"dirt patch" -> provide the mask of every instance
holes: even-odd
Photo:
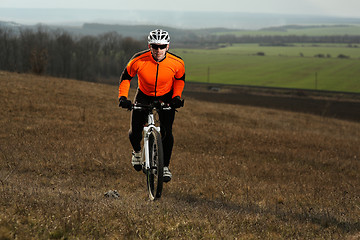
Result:
[[[299,90],[263,88],[234,86],[224,86],[201,84],[197,84],[187,83],[184,93],[184,98],[189,97],[204,101],[222,103],[235,104],[260,107],[290,111],[314,114],[322,116],[355,121],[360,121],[360,94],[352,93],[327,92]]]

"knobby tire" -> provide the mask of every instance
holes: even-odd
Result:
[[[152,131],[149,137],[149,141],[148,142],[149,146],[150,169],[146,172],[147,178],[147,185],[149,193],[149,199],[154,200],[160,198],[162,193],[163,185],[163,169],[164,165],[163,152],[163,148],[160,134],[156,131]]]

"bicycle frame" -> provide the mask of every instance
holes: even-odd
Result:
[[[160,127],[155,126],[154,113],[151,111],[148,116],[148,125],[144,127],[143,132],[144,130],[144,150],[145,164],[144,166],[146,170],[149,170],[150,168],[149,158],[150,158],[149,154],[149,150],[148,146],[149,136],[151,132],[151,131],[155,130],[160,133]]]
[[[150,200],[160,199],[161,195],[163,186],[164,162],[164,158],[162,141],[161,134],[161,127],[155,125],[154,111],[158,111],[157,112],[165,110],[172,110],[176,111],[175,107],[169,104],[159,101],[155,101],[149,104],[134,103],[129,107],[124,107],[130,110],[142,110],[146,111],[148,118],[147,125],[143,127],[143,152],[141,161],[142,163],[142,170],[146,175],[147,183],[147,187],[149,192],[149,196]],[[183,107],[184,100],[182,100],[182,104],[178,107]],[[140,170],[134,168],[138,171]]]
[[[132,106],[133,110],[143,110],[147,112],[148,118],[147,124],[143,128],[143,151],[142,158],[143,166],[142,164],[143,171],[147,177],[147,184],[149,195],[150,200],[154,200],[160,198],[161,196],[163,185],[163,149],[161,139],[161,134],[160,132],[161,128],[155,125],[154,111],[169,110],[171,109],[171,107],[157,102],[149,105],[135,104]]]

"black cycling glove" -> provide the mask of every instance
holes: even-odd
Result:
[[[123,96],[122,95],[119,99],[119,107],[130,109],[131,109],[132,104],[130,100],[127,100],[127,97]]]
[[[184,106],[184,100],[181,100],[179,96],[174,96],[176,97],[172,98],[171,105],[170,103],[171,107],[175,108],[179,108]]]

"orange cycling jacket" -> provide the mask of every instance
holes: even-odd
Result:
[[[185,66],[183,60],[179,57],[167,51],[165,58],[161,62],[156,62],[153,57],[150,50],[145,50],[134,55],[130,60],[123,72],[120,78],[119,91],[119,98],[122,96],[128,97],[131,79],[137,74],[138,76],[138,87],[143,93],[149,96],[161,96],[173,91],[172,97],[181,96],[185,83]]]

